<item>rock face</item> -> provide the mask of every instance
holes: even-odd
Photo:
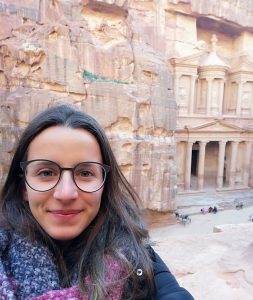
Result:
[[[177,189],[176,161],[175,157],[176,147],[174,133],[176,126],[176,103],[173,97],[173,86],[172,69],[168,59],[191,53],[198,40],[196,32],[196,21],[201,29],[200,36],[208,22],[209,29],[216,30],[219,24],[230,33],[246,30],[253,26],[252,15],[253,8],[251,1],[211,1],[212,5],[204,0],[198,1],[106,0],[65,1],[51,0],[25,0],[21,2],[16,0],[1,0],[0,5],[0,142],[0,176],[4,180],[17,138],[24,127],[37,112],[58,102],[71,102],[96,118],[106,130],[123,172],[139,193],[145,208],[161,211],[175,210],[175,196]],[[207,14],[215,16],[216,22],[211,22],[205,18]],[[245,37],[241,41],[244,46]]]
[[[215,233],[206,235],[196,235],[164,238],[156,237],[157,242],[155,248],[170,268],[182,286],[189,290],[196,300],[207,300],[222,299],[237,300],[241,299],[248,300],[252,300],[253,286],[253,269],[252,265],[253,253],[253,231],[252,224],[242,224],[240,225],[230,225],[219,226],[219,233]]]
[[[52,1],[48,0],[20,1],[2,0],[0,4],[1,19],[0,36],[0,98],[1,110],[0,114],[1,126],[0,173],[4,180],[15,143],[23,128],[36,113],[57,102],[67,101],[75,104],[88,113],[94,116],[106,130],[122,170],[141,196],[144,206],[156,210],[169,210],[174,208],[176,178],[174,157],[175,153],[175,143],[173,137],[175,126],[175,102],[172,96],[172,79],[163,51],[158,52],[155,46],[161,42],[162,37],[158,34],[160,25],[154,27],[152,23],[156,21],[157,9],[148,2],[142,7],[138,2],[130,4],[125,1]]]
[[[192,13],[204,16],[211,15],[221,19],[221,20],[225,20],[236,23],[246,27],[252,27],[253,25],[252,13],[253,9],[253,2],[250,0],[220,0],[216,1],[198,0],[186,0],[182,1],[178,0],[166,1],[174,4],[181,4],[184,6],[188,6],[188,9],[191,9]]]

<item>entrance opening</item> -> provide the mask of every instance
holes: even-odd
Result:
[[[196,176],[197,174],[197,167],[199,152],[199,150],[192,150],[192,159],[191,170],[191,174]]]
[[[218,164],[219,146],[218,142],[214,141],[210,141],[212,142],[207,143],[206,147],[205,164],[204,181],[204,185],[205,189],[209,189],[207,188],[213,189],[217,187],[217,180]]]
[[[199,143],[197,142],[193,144],[192,151],[191,171],[191,189],[197,190],[197,176],[198,170],[199,152]]]

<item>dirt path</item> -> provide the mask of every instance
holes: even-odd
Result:
[[[216,214],[209,213],[203,214],[196,214],[190,216],[191,220],[191,224],[186,224],[185,227],[182,223],[178,223],[174,215],[169,214],[165,214],[158,216],[154,216],[148,225],[150,232],[151,238],[157,240],[161,239],[161,238],[170,236],[187,235],[195,234],[212,233],[214,226],[224,224],[230,224],[249,223],[249,216],[253,211],[253,207],[248,207],[238,210],[235,209],[229,210],[220,211]]]

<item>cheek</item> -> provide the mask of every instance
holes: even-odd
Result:
[[[25,194],[24,199],[26,201],[27,201],[31,211],[33,211],[34,207],[36,207],[36,205],[37,201],[32,192],[27,191]]]
[[[23,200],[28,202],[31,209],[41,204],[46,202],[47,197],[46,193],[39,193],[28,188],[27,187],[23,194]]]
[[[97,201],[99,204],[99,208],[101,205],[102,197],[103,193],[103,189],[102,189],[97,192],[99,192],[97,196]]]
[[[31,189],[30,191],[29,185],[28,187],[26,183],[24,183],[22,189],[22,193],[23,197],[22,200],[28,202],[29,202],[29,196]]]
[[[95,215],[99,212],[101,205],[102,192],[100,191],[99,191],[95,193],[90,197],[86,198],[86,204],[87,202],[91,209],[92,211],[93,209],[93,214]]]
[[[95,203],[100,203],[102,198],[103,190],[104,190],[103,188],[99,190],[93,193],[86,194],[88,193],[83,192],[83,195],[87,200],[88,201]]]
[[[95,197],[90,198],[89,204],[91,204],[89,205],[95,209],[93,210],[99,210],[101,205],[101,196],[103,196],[99,193],[99,194],[93,196]]]

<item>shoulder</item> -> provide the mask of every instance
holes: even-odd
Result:
[[[192,300],[194,299],[188,291],[181,287],[180,286],[177,281],[173,274],[171,273],[169,269],[157,253],[151,248],[150,252],[151,254],[151,258],[153,262],[153,267],[154,277],[156,289],[156,296],[154,300]]]

